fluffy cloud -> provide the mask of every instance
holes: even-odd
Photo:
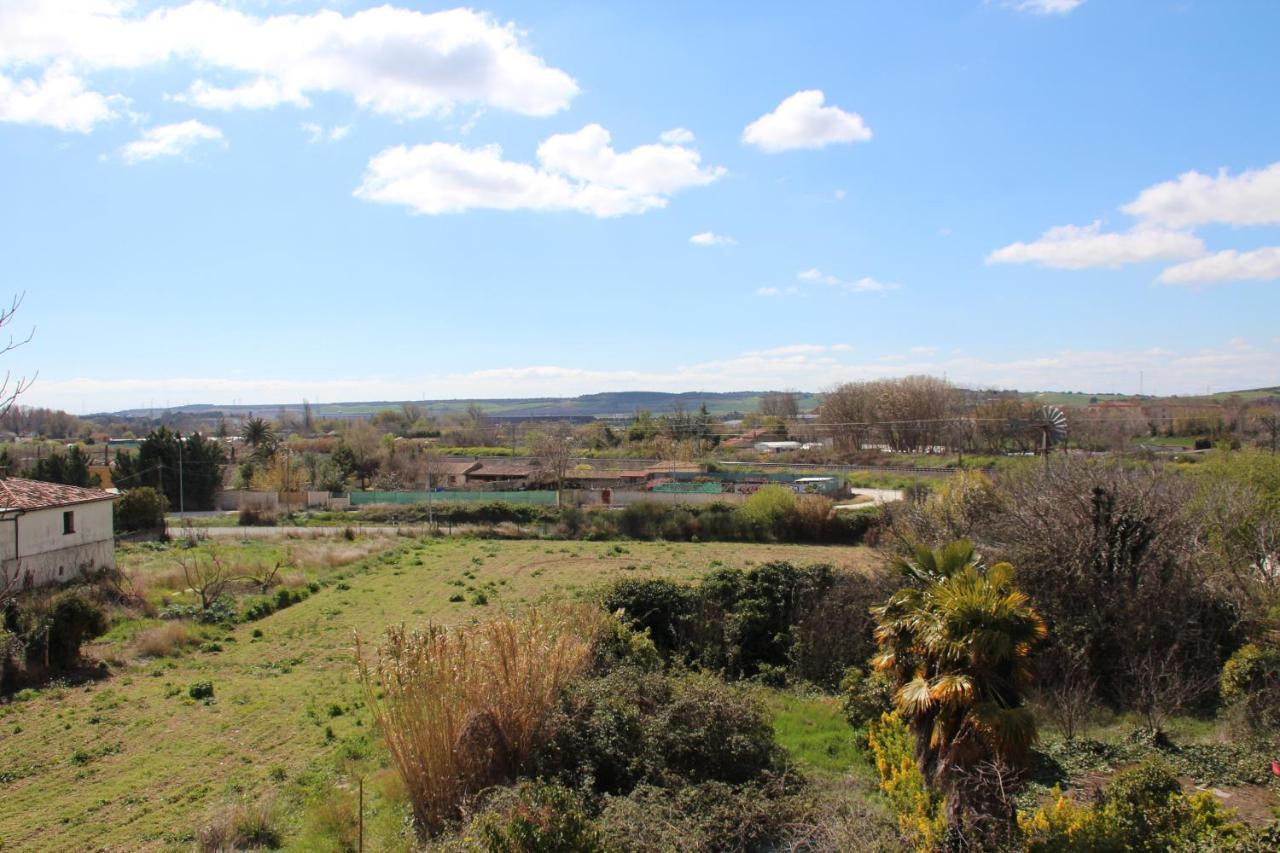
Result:
[[[280,81],[264,77],[260,77],[250,82],[233,88],[215,87],[202,80],[195,81],[186,94],[176,96],[175,100],[207,109],[220,110],[230,110],[238,108],[256,109],[271,108],[285,103],[304,108],[310,106],[310,101],[297,90],[287,90]]]
[[[200,106],[221,109],[307,103],[307,93],[342,93],[372,111],[402,117],[444,114],[460,103],[472,103],[541,117],[565,109],[579,90],[573,78],[532,53],[515,27],[469,9],[425,13],[383,5],[346,16],[331,10],[295,15],[258,16],[205,0],[154,9],[143,15],[128,0],[5,0],[0,5],[0,67],[66,64],[82,73],[114,69],[137,69],[182,60],[229,78],[226,86],[197,80],[182,98]]]
[[[602,217],[641,213],[665,206],[670,195],[688,188],[705,185],[725,174],[722,167],[702,167],[699,152],[683,146],[648,144],[621,153],[612,148],[610,133],[594,123],[574,133],[553,135],[538,146],[538,165],[504,159],[499,145],[471,148],[444,143],[388,148],[372,158],[355,196],[370,201],[405,205],[422,214],[454,213],[479,208],[506,210],[573,210]]]
[[[87,133],[98,123],[112,119],[117,115],[108,97],[96,92],[86,90],[84,81],[64,63],[55,63],[45,69],[40,79],[27,78],[14,80],[0,73],[0,122],[48,126],[64,131]]]
[[[1269,247],[1240,253],[1234,250],[1223,251],[1166,269],[1158,277],[1159,282],[1172,285],[1198,285],[1232,281],[1255,280],[1267,281],[1280,279],[1280,247]]]
[[[872,134],[860,115],[832,106],[824,106],[825,95],[819,89],[798,92],[782,101],[776,109],[754,121],[743,130],[742,141],[768,152],[775,153],[795,149],[814,149],[837,143],[865,142],[872,138]]]
[[[815,268],[810,268],[798,273],[797,278],[802,281],[821,284],[830,287],[838,288],[850,292],[874,292],[890,290],[899,288],[897,284],[882,282],[871,277],[864,277],[853,280],[846,280],[823,272]]]
[[[1123,233],[1105,233],[1101,231],[1101,221],[1096,221],[1087,226],[1064,225],[1051,228],[1044,232],[1038,240],[1030,242],[1017,242],[991,252],[986,259],[987,264],[1007,264],[1032,263],[1059,269],[1079,269],[1099,267],[1117,267],[1124,264],[1152,261],[1193,258],[1205,253],[1203,242],[1190,233],[1153,227],[1139,227]]]
[[[126,162],[135,163],[162,157],[183,155],[202,142],[222,142],[225,138],[220,130],[195,120],[189,120],[183,122],[159,126],[147,129],[140,138],[124,146],[120,152]]]
[[[1215,177],[1192,171],[1182,174],[1177,179],[1157,184],[1142,191],[1136,199],[1120,209],[1145,222],[1173,228],[1189,228],[1210,224],[1248,226],[1280,224],[1280,161],[1265,168],[1245,171],[1233,177],[1224,169]]]
[[[1066,15],[1083,4],[1086,0],[1013,0],[1008,4],[1018,11],[1041,15]]]
[[[659,135],[660,141],[670,144],[690,144],[695,141],[695,137],[693,133],[687,129],[681,127],[677,127],[666,131]]]
[[[696,234],[690,237],[688,241],[692,244],[705,247],[736,245],[737,241],[733,238],[729,236],[708,231]]]

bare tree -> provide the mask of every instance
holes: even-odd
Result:
[[[1094,705],[1097,680],[1090,671],[1088,663],[1078,654],[1067,654],[1054,678],[1042,680],[1036,692],[1039,709],[1055,726],[1066,740],[1072,740],[1084,732]]]
[[[1272,453],[1276,453],[1280,442],[1280,412],[1271,410],[1257,416],[1255,420],[1258,428],[1268,439],[1268,445]]]
[[[572,458],[572,428],[567,422],[556,421],[544,429],[532,431],[527,435],[526,440],[533,454],[538,460],[545,473],[555,480],[557,492],[557,506],[562,503],[563,482]]]
[[[764,394],[760,399],[759,412],[762,416],[789,419],[795,418],[799,414],[798,393],[792,389],[780,392],[772,392]]]
[[[236,582],[243,579],[216,551],[211,550],[202,555],[198,550],[191,550],[186,554],[178,556],[177,560],[183,572],[186,585],[199,597],[202,610],[207,610]]]
[[[30,387],[35,377],[28,378],[22,377],[14,379],[8,370],[0,384],[0,416],[7,412],[13,405],[19,396]],[[0,308],[0,331],[11,326],[18,309],[26,294],[20,294],[13,297],[8,308]],[[7,353],[29,342],[34,337],[34,326],[25,338],[18,339],[10,332],[8,342],[0,346],[0,355]]]
[[[1151,649],[1139,657],[1131,658],[1125,668],[1127,698],[1129,706],[1139,713],[1157,738],[1162,737],[1162,727],[1169,717],[1188,708],[1206,694],[1217,682],[1215,673],[1193,673],[1184,664],[1185,651],[1176,644],[1172,644],[1163,649]]]

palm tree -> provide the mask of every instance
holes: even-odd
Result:
[[[1045,624],[1029,603],[1028,597],[1013,587],[1013,567],[1006,562],[986,567],[968,541],[959,541],[934,551],[920,546],[912,559],[898,559],[896,566],[914,585],[893,595],[884,606],[872,609],[878,625],[874,636],[883,651],[872,661],[877,669],[891,674],[896,684],[895,706],[914,736],[917,763],[928,785],[946,798],[948,824],[955,828],[994,818],[1002,823],[1012,820],[1008,796],[993,796],[990,787],[975,783],[980,768],[998,769],[1004,781],[1016,781],[1026,764],[1036,733],[1033,716],[1024,703],[1024,692],[1031,678],[1030,650],[1047,635]]]
[[[242,428],[241,437],[252,449],[255,458],[268,458],[274,453],[277,442],[277,436],[274,428],[271,423],[260,417],[254,416],[245,421]]]

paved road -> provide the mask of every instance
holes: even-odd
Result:
[[[380,526],[358,526],[293,527],[289,526],[269,527],[198,527],[194,528],[197,537],[218,540],[270,539],[283,538],[310,539],[341,535],[348,529],[359,535],[416,536],[427,535],[428,529],[427,525]],[[186,529],[179,525],[168,525],[168,534],[177,539],[186,535]],[[456,531],[461,531],[461,527],[455,527]],[[441,529],[447,531],[447,526]]]

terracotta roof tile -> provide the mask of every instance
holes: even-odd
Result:
[[[19,478],[0,478],[0,510],[32,510],[115,498],[114,494],[98,489],[91,489]]]

